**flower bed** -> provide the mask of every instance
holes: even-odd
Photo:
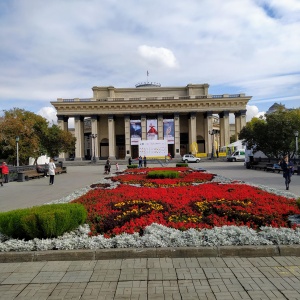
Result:
[[[148,179],[147,174],[151,169],[130,169],[122,175],[114,177],[113,181],[121,183],[114,189],[93,189],[75,201],[83,204],[88,212],[88,222],[92,235],[103,234],[106,238],[126,233],[138,233],[143,236],[146,226],[156,223],[183,231],[193,228],[198,229],[211,228],[228,225],[246,226],[253,229],[258,229],[263,226],[282,227],[289,227],[288,215],[300,214],[300,211],[296,204],[295,199],[290,199],[272,194],[255,187],[244,184],[236,183],[225,184],[209,182],[215,175],[197,171],[187,168],[158,168],[167,170],[172,169],[180,172],[180,177],[175,179]]]

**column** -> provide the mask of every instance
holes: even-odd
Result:
[[[246,125],[246,110],[241,110],[237,112],[235,112],[235,136],[236,142],[238,139],[238,135],[243,127]]]
[[[147,126],[146,119],[146,115],[142,115],[141,118],[142,135],[142,140],[147,140]]]
[[[74,117],[75,125],[75,135],[76,139],[75,152],[75,160],[83,160],[84,156],[84,117],[82,116],[76,116]]]
[[[225,111],[219,114],[220,120],[220,146],[227,146],[229,143],[230,145],[230,135],[229,116],[229,111]]]
[[[58,120],[58,126],[61,130],[66,131],[68,131],[68,121],[69,117],[67,116],[61,116],[59,115],[57,116]],[[64,160],[69,157],[69,153],[59,153],[59,160]]]
[[[92,147],[92,152],[94,155],[97,162],[99,159],[100,154],[99,153],[99,144],[98,140],[99,135],[98,128],[98,117],[97,115],[93,115],[92,117],[91,115],[91,134],[94,134],[95,138],[91,138],[91,140],[93,144],[91,145]]]
[[[211,155],[212,149],[213,136],[208,132],[212,132],[213,128],[213,116],[211,111],[209,111],[204,114],[204,125],[205,145],[206,153]]]
[[[164,115],[160,114],[157,116],[158,122],[158,140],[162,140],[164,139],[163,134],[163,116]]]
[[[116,159],[115,154],[116,143],[115,138],[115,123],[114,118],[111,114],[111,116],[108,116],[108,130],[109,148],[109,158],[112,159]]]
[[[131,146],[130,129],[130,117],[129,115],[125,115],[124,119],[125,135],[125,143],[126,159],[127,159],[132,156],[131,153]]]
[[[189,150],[195,155],[197,151],[196,151],[193,146],[195,142],[197,145],[197,139],[196,122],[196,114],[195,112],[191,112],[189,116],[189,145],[190,149]],[[192,146],[192,150],[191,148]]]
[[[179,158],[181,157],[180,152],[180,118],[178,113],[175,113],[174,116],[174,130],[175,138],[174,136],[175,142],[174,140],[175,152],[175,158]]]

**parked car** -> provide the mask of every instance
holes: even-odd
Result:
[[[195,155],[189,154],[185,154],[184,156],[183,154],[182,161],[186,163],[190,162],[194,162],[198,163],[200,162],[200,158],[193,156]]]
[[[245,150],[243,149],[238,149],[240,150],[236,150],[231,156],[227,157],[227,161],[233,162],[240,161],[245,161]]]

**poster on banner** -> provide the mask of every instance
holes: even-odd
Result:
[[[151,119],[147,120],[147,140],[158,140],[157,122],[157,119]]]
[[[164,159],[168,154],[168,146],[166,140],[141,140],[139,143],[139,156],[145,157],[143,156],[145,156],[150,159],[153,158],[160,159]]]
[[[174,119],[164,119],[163,122],[163,128],[164,136],[164,140],[166,140],[168,144],[174,144],[175,136],[174,123]]]
[[[141,120],[130,120],[130,131],[131,145],[139,145],[139,142],[141,139],[142,134],[141,129]]]

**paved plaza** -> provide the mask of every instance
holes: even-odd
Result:
[[[45,253],[7,253],[5,262],[0,262],[0,299],[144,299],[282,299],[300,299],[300,257],[293,254],[300,252],[292,247],[286,248],[263,246],[259,247],[237,247],[238,251],[227,247],[227,251],[219,252],[214,248],[203,249],[203,255],[193,255],[197,252],[171,249],[164,253],[162,248],[158,258],[156,251],[128,250],[117,251],[107,249],[101,254],[105,259],[99,258],[91,251],[49,251]],[[74,191],[98,181],[104,177],[102,165],[90,165],[88,166],[68,166],[68,173],[55,176],[55,184],[49,187],[49,178],[36,179],[26,182],[12,182],[0,188],[0,211],[4,211],[43,204],[66,196]],[[197,164],[190,164],[191,167],[200,167],[217,174],[251,183],[261,184],[284,191],[284,182],[281,174],[245,169],[242,163],[233,163],[204,161]],[[289,191],[300,197],[300,176],[295,175]],[[55,260],[56,254],[60,254],[61,261]],[[121,169],[126,167],[121,165]]]

